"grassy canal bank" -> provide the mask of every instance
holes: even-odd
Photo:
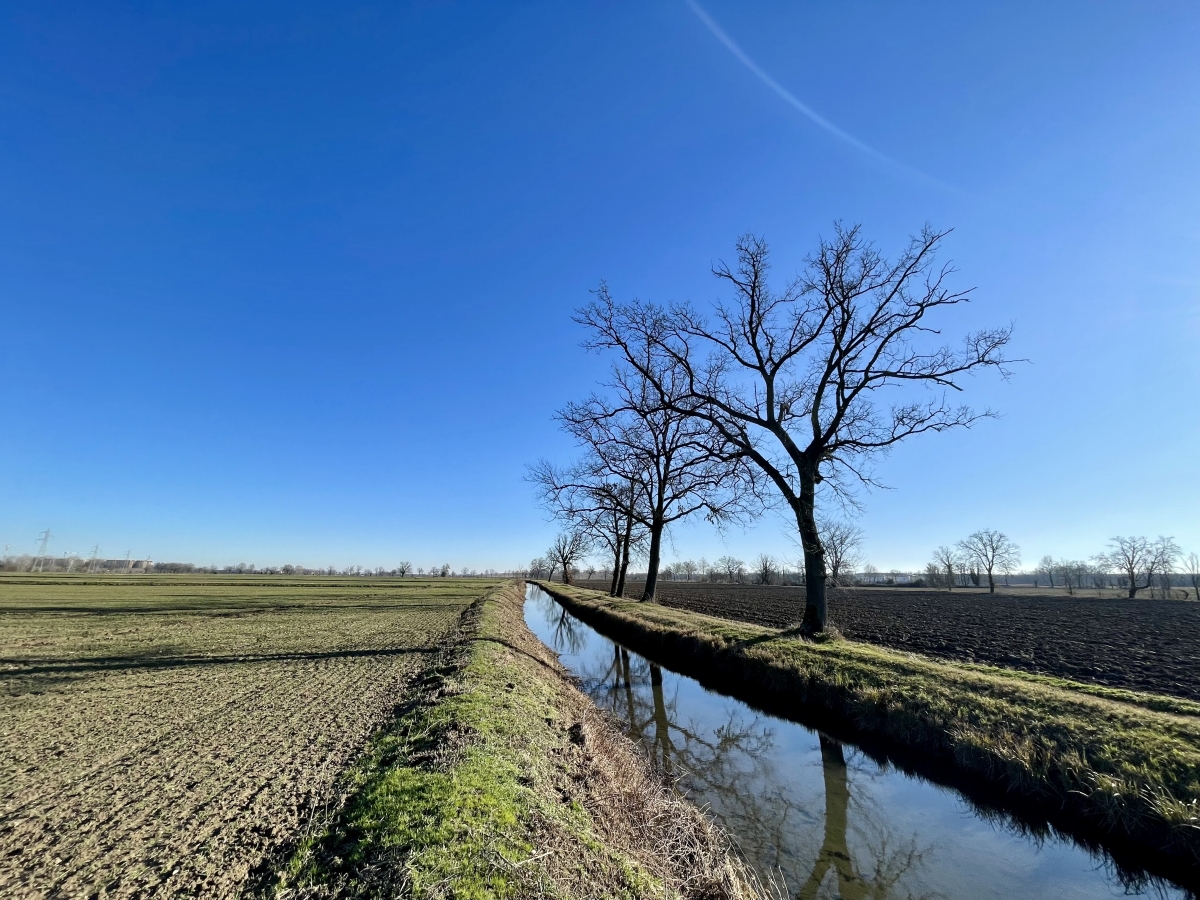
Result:
[[[672,793],[651,773],[640,751],[604,719],[565,673],[555,656],[528,631],[523,618],[524,585],[509,584],[490,590],[463,614],[455,638],[426,673],[394,722],[377,736],[341,785],[341,799],[269,879],[264,895],[278,898],[407,896],[468,898],[541,897],[576,898],[761,897],[743,865],[729,853],[726,839],[699,811]]]
[[[994,798],[1088,838],[1096,838],[1171,870],[1195,876],[1200,860],[1200,704],[1179,698],[1137,693],[982,666],[944,662],[846,640],[802,641],[792,633],[633,601],[616,601],[597,591],[538,582],[576,616],[632,650],[766,710],[826,728],[929,774],[952,772],[954,782],[978,787]]]

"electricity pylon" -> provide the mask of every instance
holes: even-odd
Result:
[[[44,565],[44,557],[51,534],[50,530],[47,529],[38,536],[41,542],[37,557],[30,571],[43,571]]]

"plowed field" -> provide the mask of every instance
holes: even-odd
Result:
[[[1200,701],[1200,603],[1164,600],[1096,599],[894,589],[870,588],[830,591],[829,619],[847,638],[955,660],[976,662],[1116,687],[1170,694]],[[803,619],[804,588],[669,582],[659,584],[658,600],[665,605],[775,627],[786,627]],[[627,593],[638,596],[642,586],[639,582]],[[608,586],[592,582],[591,586],[604,590]]]
[[[467,605],[489,586],[481,581],[179,577],[91,578],[12,576],[0,578],[0,896],[8,898],[61,897],[231,897],[253,884],[258,868],[295,838],[316,809],[331,800],[336,780],[375,729],[405,697],[406,685],[434,656]]]

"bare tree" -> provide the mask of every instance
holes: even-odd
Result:
[[[960,556],[953,548],[941,544],[934,552],[933,562],[945,575],[945,584],[948,590],[952,591],[959,566],[961,561]]]
[[[766,554],[760,554],[755,561],[755,576],[758,584],[765,585],[771,584],[776,568],[776,562],[772,557]]]
[[[1010,577],[1018,573],[1020,560],[1019,556],[1015,558],[1009,558],[999,561],[998,566],[1004,577],[1005,588],[1010,587]]]
[[[926,566],[923,575],[926,584],[935,589],[941,586],[945,580],[945,576],[942,569],[935,561],[931,561]]]
[[[1192,587],[1193,595],[1193,599],[1200,600],[1200,555],[1195,552],[1189,553],[1184,561],[1187,577]]]
[[[860,528],[844,521],[836,520],[819,520],[818,525],[819,533],[825,550],[829,581],[835,586],[841,583],[842,579],[852,577],[857,567],[862,562],[862,542],[863,534]]]
[[[1086,588],[1088,581],[1092,578],[1094,567],[1088,560],[1072,560],[1072,572],[1077,588],[1082,591]]]
[[[396,571],[399,576],[404,577],[408,575],[412,572],[412,566],[410,562],[406,561],[403,561],[397,566]]]
[[[527,480],[535,484],[542,505],[557,519],[569,527],[587,531],[593,542],[611,554],[613,563],[610,573],[610,596],[623,596],[630,560],[645,541],[645,531],[634,508],[638,500],[635,483],[628,478],[615,475],[594,448],[584,459],[568,469],[560,469],[543,460],[529,468]]]
[[[731,583],[740,582],[744,570],[745,562],[730,555],[724,555],[717,560],[716,565],[720,571],[727,579]]]
[[[771,480],[795,517],[804,553],[806,606],[803,629],[810,634],[826,627],[826,558],[816,519],[816,489],[822,482],[846,492],[848,479],[872,486],[871,459],[911,436],[971,425],[994,414],[949,403],[946,393],[961,390],[961,379],[988,367],[1006,374],[1004,351],[1011,338],[1010,326],[969,333],[959,349],[924,342],[939,333],[930,316],[968,301],[970,292],[945,286],[952,268],[934,263],[944,233],[925,228],[896,260],[890,262],[861,237],[859,228],[837,226],[833,240],[823,240],[802,274],[776,294],[767,286],[768,248],[764,241],[750,234],[737,241],[737,269],[720,264],[713,273],[733,289],[735,302],[717,307],[714,323],[686,304],[668,309],[638,301],[618,306],[602,283],[595,301],[577,314],[577,321],[592,329],[591,347],[616,349],[659,390],[664,403],[709,423]],[[648,346],[670,361],[672,384],[659,384],[660,374],[642,362]],[[905,389],[927,389],[922,396],[905,395]]]
[[[1156,575],[1171,569],[1181,552],[1173,538],[1160,536],[1153,542],[1142,536],[1135,537],[1115,536],[1110,541],[1108,551],[1096,558],[1098,562],[1102,562],[1112,569],[1116,569],[1124,577],[1129,599],[1135,599],[1138,592],[1152,586]]]
[[[1074,577],[1075,573],[1075,563],[1069,559],[1063,558],[1054,562],[1052,571],[1057,573],[1060,581],[1067,588],[1069,596],[1073,596],[1076,582]]]
[[[757,503],[753,474],[740,450],[728,444],[710,422],[689,414],[676,374],[651,348],[640,358],[641,370],[621,365],[613,368],[611,386],[616,398],[609,400],[594,396],[583,403],[567,405],[558,415],[564,429],[592,451],[605,472],[630,485],[634,495],[628,511],[647,533],[647,572],[642,600],[655,601],[663,535],[672,524],[700,512],[711,522],[721,524],[741,518]]]
[[[562,569],[562,583],[570,585],[572,574],[579,560],[589,552],[590,548],[588,537],[582,529],[558,533],[546,554],[552,573],[554,567]]]
[[[1058,565],[1050,555],[1045,555],[1040,560],[1037,567],[1037,572],[1046,576],[1050,589],[1055,586],[1054,579],[1056,570]]]
[[[980,529],[959,542],[957,546],[963,555],[986,573],[990,593],[995,593],[995,583],[994,574],[996,570],[1009,570],[1019,564],[1021,549],[1003,533],[990,529]]]

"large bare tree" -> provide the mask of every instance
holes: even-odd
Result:
[[[980,529],[958,543],[959,552],[973,564],[976,570],[981,569],[986,573],[990,593],[995,593],[995,580],[994,576],[996,571],[1007,572],[1015,568],[1020,562],[1020,548],[1003,533],[992,529]]]
[[[666,404],[708,423],[768,477],[794,515],[803,549],[806,577],[806,605],[803,628],[808,634],[823,630],[827,621],[825,552],[817,524],[817,487],[823,483],[844,490],[855,481],[874,485],[871,460],[911,436],[969,426],[994,414],[950,402],[967,375],[991,368],[1007,375],[1005,349],[1011,340],[1011,326],[988,328],[968,333],[957,348],[940,342],[935,315],[968,301],[970,292],[947,286],[953,268],[935,262],[944,233],[925,228],[894,261],[886,259],[854,228],[837,227],[832,239],[822,241],[800,275],[775,292],[768,284],[769,258],[767,242],[750,234],[737,241],[737,267],[718,264],[713,274],[733,290],[732,302],[719,304],[711,319],[685,303],[668,308],[642,301],[618,304],[602,283],[593,302],[578,312],[576,319],[592,331],[591,347],[616,349],[633,368],[658,387]],[[672,387],[683,387],[676,400],[658,380],[661,374],[644,363],[647,347],[671,362]]]
[[[1171,569],[1181,552],[1173,538],[1160,536],[1153,542],[1143,536],[1116,536],[1111,539],[1108,551],[1095,559],[1098,563],[1112,569],[1116,569],[1124,579],[1129,599],[1135,599],[1139,591],[1152,587],[1155,577]]]

